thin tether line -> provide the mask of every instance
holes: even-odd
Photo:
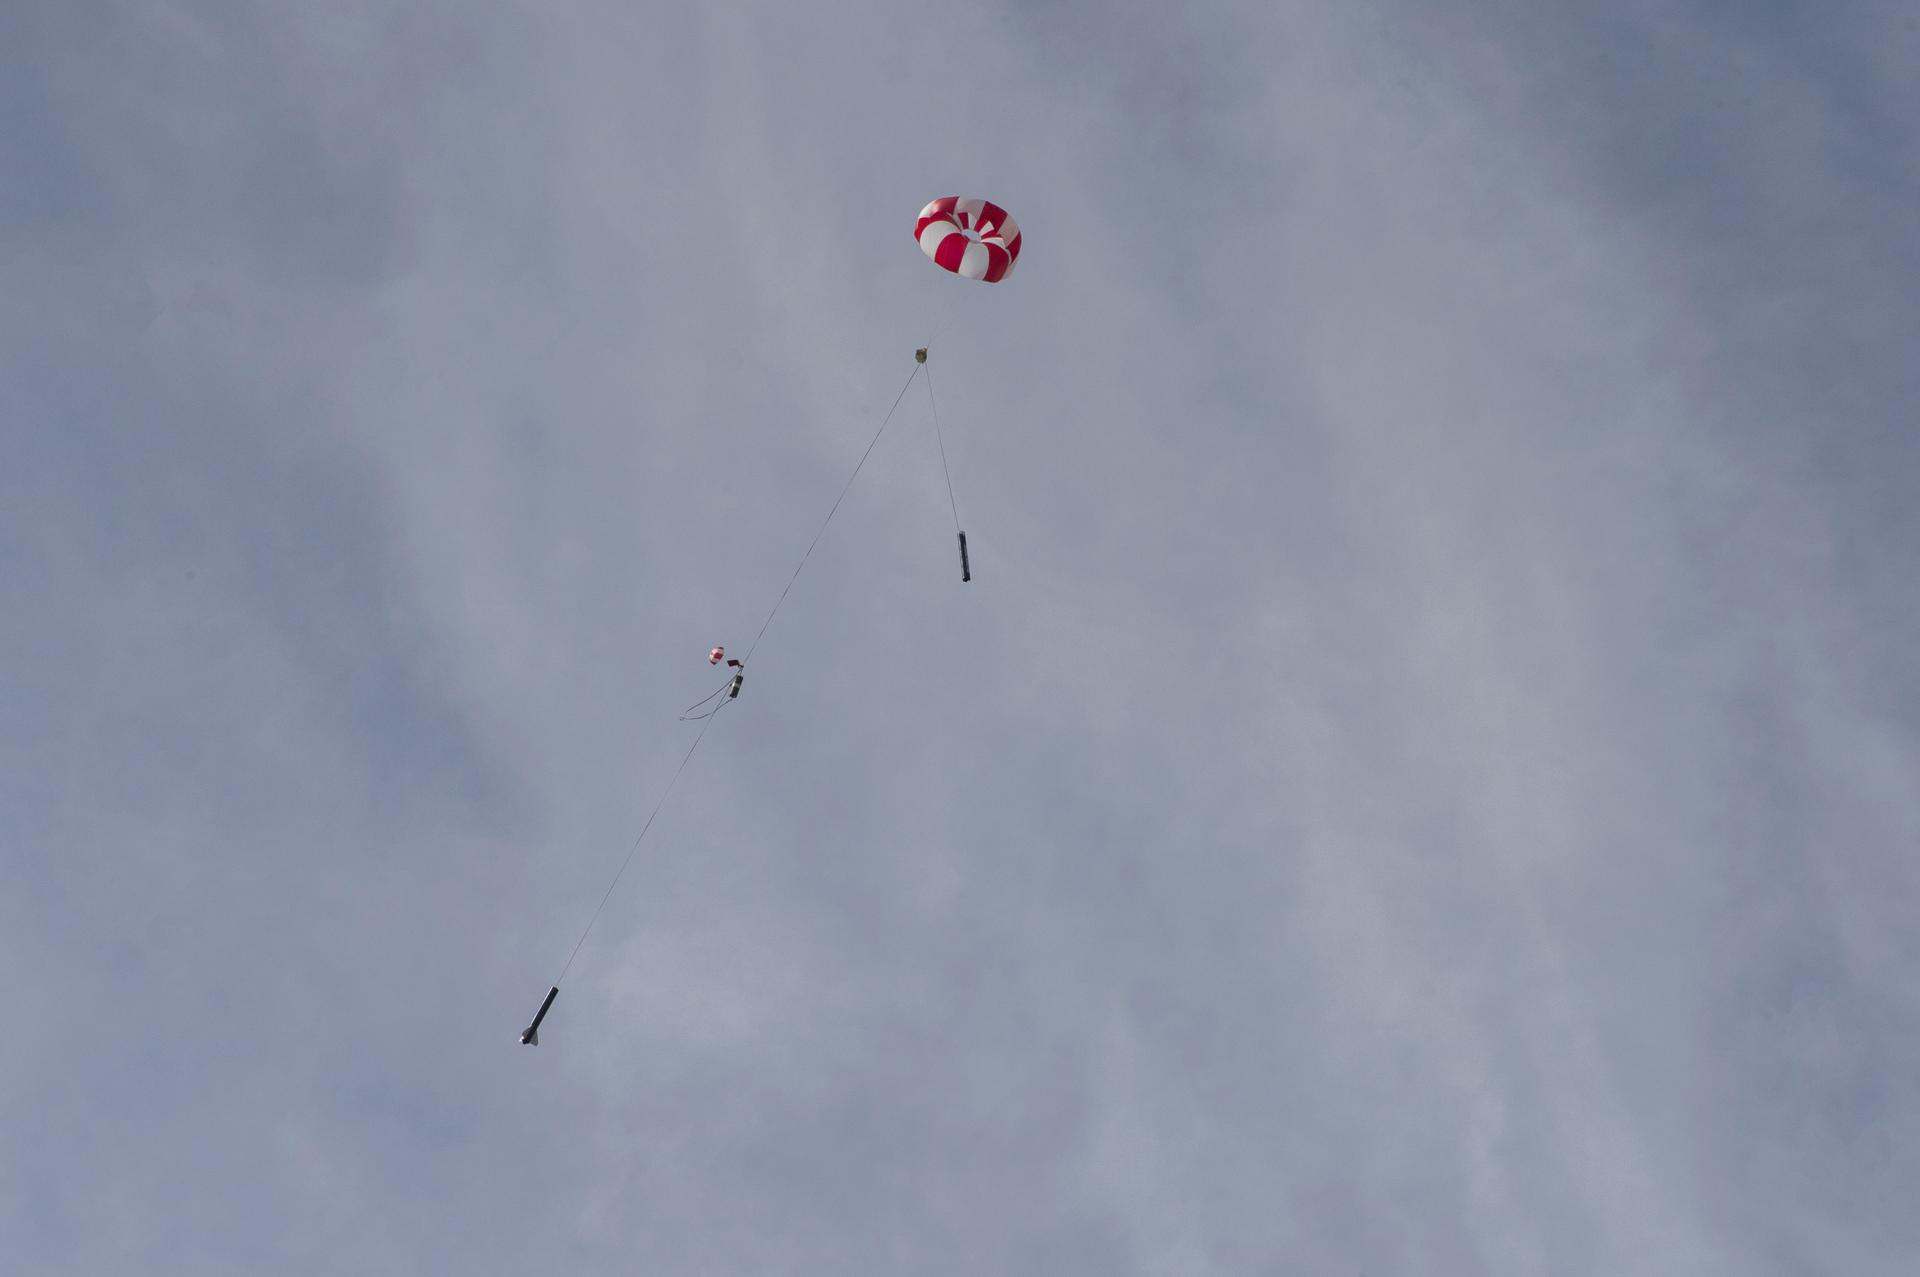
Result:
[[[647,834],[715,718],[727,702],[723,702],[714,712],[704,717],[699,731],[633,843],[622,864],[606,890],[572,950],[554,986],[562,984],[572,965],[622,877],[632,862]]]
[[[724,701],[714,711],[701,717],[701,727],[626,855],[572,950],[554,986],[562,983],[644,840],[714,720],[729,702]],[[914,378],[924,365],[916,363],[822,523],[742,660],[743,665],[752,655],[825,532],[896,412]]]
[[[931,382],[931,369],[929,365],[926,369],[926,381],[929,391],[929,400],[939,453],[948,490],[956,533],[960,533],[960,525],[950,471],[945,451],[935,398]]]
[[[916,363],[878,429],[865,450],[819,528],[748,650],[743,662],[750,659],[801,572],[874,448],[885,431],[914,378],[924,365]]]

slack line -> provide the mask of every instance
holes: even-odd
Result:
[[[680,714],[680,721],[697,721],[714,716],[725,702],[715,703],[724,694],[729,701],[738,698],[744,679],[744,664],[742,660],[725,658],[724,646],[715,646],[709,654],[709,665],[717,665],[724,659],[727,666],[734,672],[727,683]],[[705,708],[712,703],[712,709]]]

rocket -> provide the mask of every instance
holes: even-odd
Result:
[[[522,1045],[538,1045],[538,1030],[558,994],[558,986],[553,986],[547,995],[532,1022],[519,1037]]]

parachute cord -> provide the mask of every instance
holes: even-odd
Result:
[[[885,431],[915,377],[923,365],[916,363],[878,429],[865,450],[806,550],[769,614],[760,631],[742,659],[743,664],[750,659],[810,557],[874,448]]]
[[[926,383],[928,387],[930,405],[939,453],[948,491],[956,534],[961,530],[950,472],[944,446],[935,398],[931,381],[931,366],[926,369]]]
[[[713,693],[692,705],[680,715],[680,721],[697,721],[711,716],[712,711],[706,714],[694,713],[725,693],[731,685],[731,679]]]
[[[949,306],[940,321],[936,326],[933,335],[928,339],[923,348],[930,351],[949,325],[954,313],[953,306]]]
[[[557,988],[563,982],[577,956],[653,824],[706,733],[714,718],[728,703],[724,701],[713,712],[703,716],[702,726],[636,838],[581,934],[554,984]]]

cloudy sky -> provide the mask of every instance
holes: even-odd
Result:
[[[1893,1277],[1920,1256],[1920,502],[1920,17],[1910,3],[928,3],[738,4],[20,1],[0,7],[0,961],[0,1248],[20,1274],[1489,1274]],[[976,579],[961,585],[925,388],[916,382],[571,969],[537,1051],[515,1043],[692,738],[676,714],[716,685],[707,648],[748,645],[925,341]],[[951,192],[1003,202],[1028,235],[1018,272],[991,288],[941,274],[914,250],[915,210]]]

